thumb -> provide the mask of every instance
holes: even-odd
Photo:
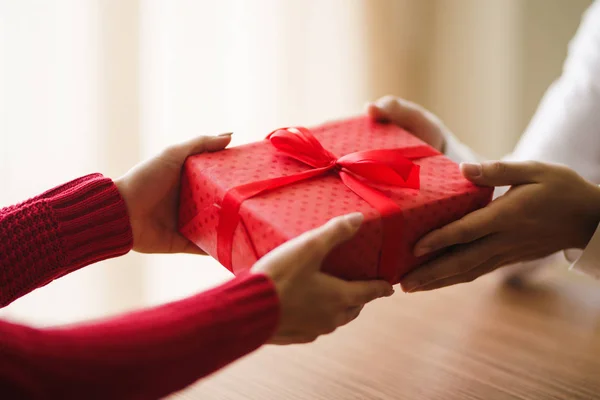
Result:
[[[335,246],[351,238],[358,230],[364,218],[361,213],[354,213],[334,218],[325,224],[284,243],[267,254],[257,261],[253,268],[254,271],[265,271],[269,276],[293,273],[300,270],[304,272],[318,271],[321,267],[322,261]]]
[[[320,265],[327,255],[338,245],[348,240],[353,237],[360,227],[363,221],[364,217],[362,213],[353,213],[336,217],[330,220],[325,224],[304,234],[299,238],[301,243],[298,247],[310,255],[311,262],[315,267],[316,270],[320,269]]]
[[[361,306],[378,298],[391,296],[394,292],[394,290],[391,284],[383,280],[361,281],[346,281],[335,279],[338,286],[338,290],[344,294],[349,303],[349,306]]]
[[[543,171],[539,163],[530,161],[524,162],[491,161],[493,162],[485,162],[481,164],[473,163],[462,163],[460,167],[462,174],[473,183],[485,186],[503,186],[516,185],[539,182]]]
[[[181,143],[174,146],[167,150],[170,159],[176,162],[182,163],[188,156],[199,153],[216,151],[224,149],[231,141],[231,132],[225,133],[215,136],[200,136]]]
[[[187,147],[188,155],[190,155],[205,152],[209,152],[221,150],[224,148],[230,143],[233,132],[226,132],[228,133],[223,133],[216,136],[202,136],[191,140],[187,143],[183,144]]]

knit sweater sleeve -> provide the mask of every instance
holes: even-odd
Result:
[[[128,253],[132,246],[132,234],[126,209],[124,202],[112,180],[99,174],[93,174],[77,179],[46,192],[21,204],[0,209],[0,307],[6,306],[18,298],[37,288],[46,284],[57,278],[91,263]]]
[[[40,329],[0,322],[0,393],[2,398],[119,399],[156,399],[181,389],[262,345],[272,335],[278,320],[278,299],[272,283],[266,276],[250,273],[238,277],[216,288],[189,298],[158,307],[99,322],[64,328]]]
[[[277,293],[271,280],[263,275],[249,273],[206,292],[172,303],[106,320],[59,328],[41,329],[0,321],[0,398],[87,398],[136,399],[159,398],[184,387],[257,348],[271,336],[278,322],[279,308]],[[96,174],[77,179],[18,205],[0,209],[0,306],[7,305],[19,297],[61,276],[91,263],[128,252],[132,245],[132,236],[125,205],[112,180]]]

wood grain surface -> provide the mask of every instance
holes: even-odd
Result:
[[[285,347],[267,346],[175,395],[172,399],[309,399],[314,400],[398,399],[600,399],[600,283],[566,272],[553,269],[546,276],[520,288],[500,283],[498,277],[490,276],[478,281],[433,292],[407,295],[398,290],[394,296],[368,305],[358,319],[351,324],[311,344]]]

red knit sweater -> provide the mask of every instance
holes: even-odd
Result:
[[[219,287],[180,301],[102,321],[61,328],[41,329],[0,321],[0,398],[67,398],[136,399],[159,398],[184,387],[257,348],[269,338],[277,324],[279,309],[278,299],[272,282],[263,275],[249,274],[234,279]],[[21,296],[61,276],[91,263],[128,253],[132,246],[132,234],[124,203],[112,181],[97,174],[75,180],[18,205],[0,209],[0,306],[5,306]]]

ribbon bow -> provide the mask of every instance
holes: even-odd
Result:
[[[313,168],[297,174],[253,182],[235,187],[226,192],[221,205],[219,222],[217,230],[217,257],[224,266],[233,271],[231,259],[234,233],[240,220],[239,210],[243,201],[270,190],[330,172],[337,173],[345,185],[379,212],[382,218],[383,234],[378,276],[391,282],[395,280],[398,267],[398,255],[396,244],[402,233],[402,210],[397,204],[384,194],[370,185],[379,184],[416,189],[420,188],[419,167],[410,160],[439,155],[437,151],[426,145],[397,149],[385,149],[354,152],[338,158],[323,147],[307,128],[280,128],[268,135],[267,139],[279,151]]]

